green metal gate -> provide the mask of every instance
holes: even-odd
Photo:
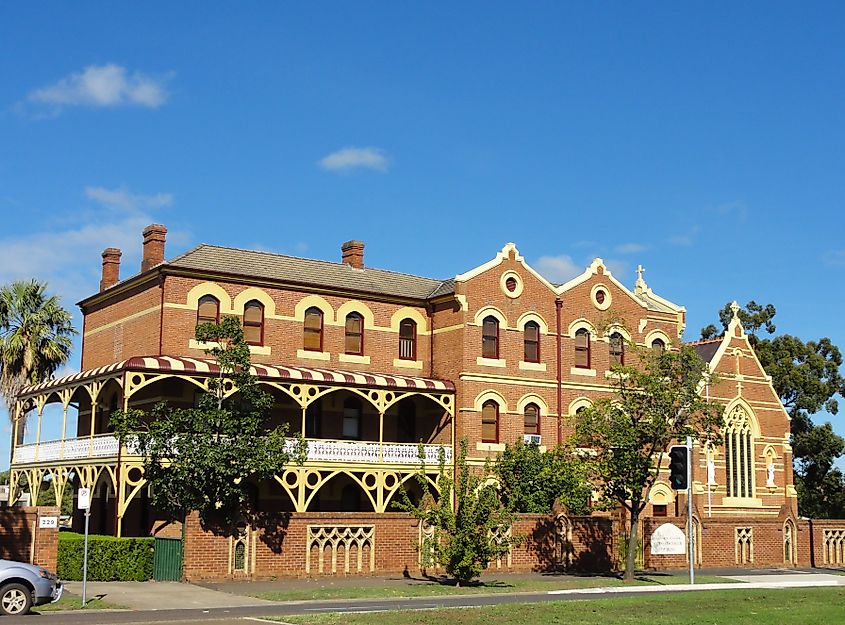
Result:
[[[154,567],[153,576],[156,581],[181,581],[182,577],[182,559],[183,555],[182,540],[178,538],[162,538],[156,537],[154,545]]]

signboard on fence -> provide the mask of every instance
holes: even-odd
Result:
[[[684,532],[676,526],[670,523],[665,523],[661,525],[652,533],[650,542],[652,555],[684,555],[686,552],[686,537]]]

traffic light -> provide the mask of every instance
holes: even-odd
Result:
[[[673,490],[686,490],[688,487],[688,447],[681,445],[677,445],[670,448],[669,455],[670,462],[669,464],[670,474],[669,481]]]

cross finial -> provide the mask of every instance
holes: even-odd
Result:
[[[732,313],[734,319],[738,319],[739,315],[740,307],[736,301],[733,301],[730,306]]]
[[[647,286],[643,278],[643,274],[645,270],[643,266],[639,264],[636,269],[637,273],[637,279],[635,285],[635,293],[640,294],[647,292]]]
[[[639,264],[636,269],[638,276],[638,280],[643,280],[643,274],[645,270],[643,266]]]

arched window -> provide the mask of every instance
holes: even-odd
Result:
[[[304,340],[303,345],[305,350],[314,351],[322,351],[323,335],[323,312],[318,308],[312,307],[305,311],[304,326]]]
[[[575,367],[590,369],[590,332],[586,329],[583,328],[576,331],[575,336]]]
[[[482,442],[494,443],[498,443],[499,415],[499,406],[495,401],[489,400],[482,405]]]
[[[198,304],[197,319],[196,326],[205,323],[219,323],[219,311],[220,301],[215,297],[210,295],[206,295],[201,297]]]
[[[488,316],[483,321],[482,348],[482,357],[486,358],[499,359],[499,322],[494,316]]]
[[[399,335],[399,358],[403,360],[416,360],[416,348],[417,326],[416,322],[411,319],[404,319],[400,322]]]
[[[524,410],[524,434],[533,434],[540,435],[540,425],[539,421],[540,411],[539,407],[533,403],[529,403]]]
[[[624,338],[620,333],[616,332],[610,335],[609,347],[610,359],[610,365],[624,365]]]
[[[658,353],[664,353],[666,349],[666,343],[662,339],[658,338],[652,341],[651,346],[652,350]]]
[[[754,450],[751,423],[749,415],[741,406],[736,406],[725,419],[724,440],[725,444],[726,478],[726,496],[731,497],[753,497],[753,467]]]
[[[364,320],[362,315],[356,312],[353,312],[347,315],[345,322],[345,353],[355,355],[359,355],[363,354],[363,338]]]
[[[538,322],[530,321],[524,325],[524,361],[529,362],[536,363],[540,362],[540,328]]]
[[[351,398],[344,401],[342,430],[343,438],[348,439],[361,439],[361,401]]]
[[[264,336],[264,307],[258,300],[251,300],[245,304],[243,320],[244,339],[248,344],[255,345],[262,345]]]

